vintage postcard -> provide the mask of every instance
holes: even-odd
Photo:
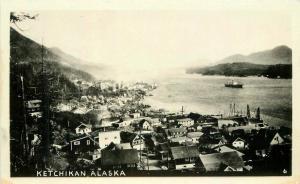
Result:
[[[299,160],[295,155],[298,148],[296,139],[297,131],[297,103],[294,99],[295,81],[297,77],[297,33],[297,1],[269,4],[269,8],[263,8],[254,2],[226,5],[219,2],[203,8],[204,2],[189,8],[165,6],[156,8],[134,6],[123,9],[121,4],[106,8],[78,4],[75,8],[59,8],[41,4],[38,9],[33,4],[25,5],[5,4],[0,20],[4,22],[1,33],[3,53],[1,57],[1,132],[1,141],[7,146],[1,146],[1,169],[5,170],[1,180],[13,183],[22,183],[22,178],[29,179],[54,178],[73,178],[69,181],[87,181],[91,178],[113,177],[142,178],[146,181],[150,177],[172,177],[175,182],[178,177],[188,177],[189,180],[205,178],[213,179],[223,177],[228,180],[243,176],[252,178],[268,176],[264,183],[285,182],[296,183],[299,170],[295,166]],[[271,176],[281,176],[275,182]]]

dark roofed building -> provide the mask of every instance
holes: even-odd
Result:
[[[101,166],[106,169],[135,169],[137,168],[137,164],[139,161],[138,155],[138,151],[135,149],[125,149],[121,150],[104,150],[102,151]]]
[[[165,129],[165,134],[166,134],[168,138],[173,137],[177,137],[185,135],[187,133],[187,129],[185,128],[172,128],[170,129]]]
[[[179,146],[177,147],[171,147],[170,149],[171,155],[172,161],[173,159],[174,165],[176,170],[191,169],[196,167],[196,161],[198,160],[199,156],[199,152],[196,146]]]
[[[243,171],[244,164],[243,160],[238,154],[236,151],[231,151],[233,152],[215,153],[203,155],[200,154],[200,159],[206,171]]]

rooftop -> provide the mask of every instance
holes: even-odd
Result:
[[[244,163],[242,159],[235,150],[231,152],[217,153],[202,155],[200,153],[200,158],[205,168],[213,167],[218,168],[223,164],[227,166],[229,166],[233,168],[239,168],[244,166]]]
[[[124,149],[122,150],[103,150],[102,153],[102,158],[101,158],[103,167],[104,166],[119,165],[126,164],[131,164],[138,163],[139,159],[138,158],[138,151],[135,149]]]
[[[197,157],[199,156],[199,152],[196,146],[180,146],[178,147],[171,147],[171,153],[173,158],[176,159],[180,159],[193,157]]]

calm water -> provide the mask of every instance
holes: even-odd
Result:
[[[203,76],[195,74],[182,74],[176,74],[161,78],[155,79],[156,83],[158,84],[158,88],[152,92],[153,96],[146,97],[144,102],[150,105],[154,108],[163,108],[172,111],[179,111],[183,105],[186,112],[197,112],[201,114],[213,114],[222,113],[228,114],[230,110],[230,103],[236,103],[236,109],[240,112],[245,113],[247,104],[250,104],[250,109],[254,112],[257,107],[261,107],[261,113],[263,120],[273,126],[280,125],[291,127],[292,117],[292,80],[280,79],[270,79],[258,77],[248,77],[244,78],[216,76]],[[242,82],[244,85],[244,89],[225,88],[223,84],[232,79]]]

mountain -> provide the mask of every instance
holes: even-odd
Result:
[[[214,66],[199,68],[191,68],[186,71],[189,73],[198,73],[204,75],[216,75],[235,76],[241,76],[258,75],[262,75],[264,72],[269,66],[267,65],[262,65],[250,63],[236,62],[235,63],[231,63],[219,64]]]
[[[77,58],[71,55],[66,53],[60,49],[56,47],[52,47],[51,49],[50,47],[50,51],[61,58],[61,63],[67,66],[71,66],[74,68],[93,74],[103,71],[108,68],[107,67],[107,66],[103,64],[98,64],[96,65],[83,60]]]
[[[292,50],[288,47],[284,45],[273,48],[274,49],[262,51],[260,52],[256,52],[246,56],[244,55],[238,54],[227,57],[219,61],[218,63],[228,63],[241,62],[245,62],[257,64],[271,65],[276,64],[292,64]]]
[[[11,58],[10,60],[12,64],[31,64],[34,68],[38,68],[41,66],[42,56],[42,45],[24,36],[17,31],[11,27],[10,32]],[[70,57],[62,57],[62,55],[67,55],[60,51],[60,54],[58,54],[52,50],[44,46],[43,47],[43,59],[45,63],[47,69],[59,72],[68,78],[72,78],[77,77],[88,81],[92,81],[94,79],[92,75],[86,72],[81,70],[76,67],[76,62],[80,60],[68,55]],[[72,59],[74,62],[71,64],[67,65],[64,63],[70,63]]]
[[[205,75],[214,75],[237,76],[265,76],[271,78],[292,78],[292,51],[289,47],[285,46],[279,46],[269,50],[253,53],[247,56],[239,54],[233,55],[225,58],[217,62],[218,64],[213,66],[199,67],[191,67],[186,69],[186,73],[195,73]]]

